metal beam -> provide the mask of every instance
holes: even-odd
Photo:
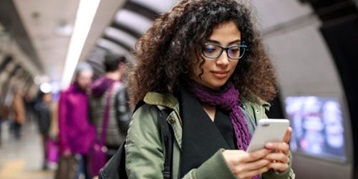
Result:
[[[134,29],[132,29],[124,25],[119,23],[113,22],[111,25],[111,27],[122,30],[123,31],[132,36],[136,38],[139,38],[141,35],[142,34],[138,32]]]
[[[133,1],[129,1],[122,7],[124,8],[132,11],[142,15],[152,20],[155,20],[159,15],[159,13],[153,10],[148,8]]]
[[[24,26],[15,6],[13,1],[11,0],[0,0],[0,21],[6,29],[11,35],[15,40],[21,49],[27,54],[29,58],[34,64],[36,66],[43,72],[43,68],[42,64],[39,59],[38,55]]]
[[[7,65],[9,65],[11,62],[13,58],[10,56],[6,56],[3,61],[0,65],[0,74],[6,69]]]
[[[116,39],[113,38],[106,35],[105,34],[102,38],[110,41],[117,44],[118,45],[122,47],[128,51],[132,51],[132,48],[129,46],[128,46],[125,44],[121,42]]]

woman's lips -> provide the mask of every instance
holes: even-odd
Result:
[[[226,71],[212,71],[213,75],[217,78],[226,78],[228,74],[228,72]]]

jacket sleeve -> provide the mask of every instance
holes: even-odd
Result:
[[[127,174],[129,179],[146,178],[163,178],[161,171],[162,171],[164,162],[163,156],[163,151],[159,132],[156,121],[157,115],[155,111],[155,108],[147,105],[143,105],[143,106],[137,109],[133,115],[126,140],[125,150],[126,158],[126,168]]]
[[[115,102],[116,117],[121,134],[122,132],[125,136],[127,133],[131,117],[132,112],[129,106],[129,102],[128,104],[129,99],[127,91],[125,86],[124,86],[120,88],[115,96],[116,104]]]
[[[219,178],[232,179],[236,179],[236,178],[231,170],[227,164],[222,153],[225,149],[220,149],[210,158],[197,168],[193,169],[182,178],[185,179],[215,179]]]
[[[164,163],[163,145],[160,138],[160,134],[157,123],[157,113],[153,106],[144,105],[135,112],[131,123],[128,132],[125,149],[126,151],[126,167],[128,178],[132,179],[143,178],[163,178],[162,172]],[[223,149],[221,149],[199,167],[192,170],[182,178],[189,179],[214,179],[219,178],[236,179],[227,165],[222,154]],[[179,170],[179,168],[173,168],[173,170]]]
[[[58,111],[59,129],[59,138],[61,151],[63,152],[67,150],[70,150],[68,143],[68,137],[66,132],[68,131],[67,126],[67,121],[65,120],[68,120],[66,116],[67,116],[67,112],[66,97],[67,99],[66,93],[61,93],[60,99],[59,100]]]

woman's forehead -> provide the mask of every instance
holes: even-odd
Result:
[[[241,39],[241,33],[234,22],[230,21],[228,22],[222,23],[215,27],[214,28],[211,35],[210,35],[208,40],[215,42],[219,42],[220,44],[225,45],[235,42],[239,42]]]

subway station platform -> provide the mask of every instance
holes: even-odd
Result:
[[[52,179],[54,171],[50,169],[48,170],[42,170],[42,152],[39,133],[38,135],[36,127],[33,123],[23,126],[21,139],[17,140],[9,133],[10,127],[9,122],[4,122],[2,125],[2,143],[0,147],[0,179]]]

